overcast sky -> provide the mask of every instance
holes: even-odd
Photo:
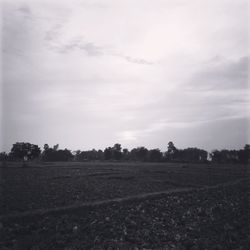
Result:
[[[208,150],[227,148],[241,148],[249,141],[249,92],[248,75],[249,71],[248,28],[248,0],[86,0],[54,1],[2,0],[1,10],[2,40],[1,48],[2,70],[2,150],[9,150],[12,144],[18,141],[28,141],[42,146],[47,142],[50,146],[59,143],[60,148],[81,149],[104,148],[117,142],[130,149],[138,145],[166,150],[168,141],[173,141],[177,148],[198,147]]]

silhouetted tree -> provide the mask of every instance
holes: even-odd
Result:
[[[245,149],[248,153],[250,157],[250,144],[246,144],[244,147],[244,151]]]
[[[104,159],[107,160],[121,160],[122,158],[122,149],[121,144],[117,143],[111,148],[112,147],[105,148],[104,153]]]
[[[106,148],[105,147],[104,154],[104,159],[107,160],[111,160],[112,158],[112,148],[110,147]]]
[[[121,144],[118,143],[114,144],[114,145],[112,149],[112,153],[113,159],[117,160],[121,160],[122,156],[121,148],[122,150]]]
[[[53,147],[54,148],[49,148],[47,143],[44,146],[44,150],[42,154],[42,160],[47,161],[69,161],[73,159],[73,155],[70,150],[66,149],[62,150],[58,150],[58,144]]]
[[[244,148],[245,149],[235,150],[228,150],[224,149],[219,151],[220,150],[214,150],[210,155],[211,158],[213,162],[220,163],[240,163],[244,164],[248,163],[250,155],[249,152],[249,148],[247,144]]]
[[[222,162],[222,158],[221,153],[219,150],[214,150],[210,153],[210,157],[213,163],[214,162],[221,163]]]
[[[79,156],[81,152],[81,150],[77,150],[73,152],[74,158],[75,161],[79,161]]]
[[[244,149],[246,153],[247,162],[249,162],[250,160],[250,145],[248,144],[247,143],[244,147]]]
[[[102,160],[104,159],[104,155],[102,150],[98,150],[98,151],[94,149],[86,151],[83,151],[77,150],[75,154],[75,160],[78,161],[87,161]]]
[[[174,145],[174,144],[171,140],[168,144],[168,149],[166,153],[165,154],[165,158],[167,161],[171,161],[175,159],[176,158],[176,154],[178,150],[177,149]]]
[[[248,159],[249,157],[247,150],[243,149],[241,150],[239,150],[238,153],[239,163],[246,164],[248,163]]]
[[[39,156],[41,152],[40,148],[36,145],[30,143],[24,142],[18,142],[14,144],[13,145],[10,154],[10,156],[14,159],[18,159],[20,160],[25,158],[23,157],[27,157],[27,159],[33,159],[39,157]]]
[[[59,144],[57,144],[53,146],[53,150],[56,151],[58,150],[59,146]]]
[[[187,148],[185,149],[181,149],[177,150],[175,154],[175,159],[179,161],[192,162],[205,162],[207,161],[207,157],[208,155],[207,151],[201,149],[195,148]]]
[[[146,161],[148,157],[148,149],[144,147],[138,147],[131,150],[131,156],[132,160],[141,161]]]
[[[99,149],[97,152],[97,159],[100,160],[104,160],[104,152],[103,151]]]
[[[175,153],[177,149],[176,148],[174,145],[174,144],[171,140],[168,144],[168,151],[166,151],[170,154],[171,154]]]
[[[45,161],[69,161],[73,160],[82,161],[111,160],[121,161],[119,160],[133,161],[144,161],[159,162],[165,160],[165,161],[198,162],[206,162],[208,154],[204,149],[195,148],[177,149],[171,140],[168,144],[168,148],[164,155],[159,149],[153,149],[149,150],[144,147],[133,148],[130,152],[127,148],[122,150],[121,144],[117,143],[112,147],[107,147],[104,151],[95,149],[84,151],[76,150],[73,155],[70,150],[66,149],[63,150],[59,149],[59,145],[57,144],[50,148],[48,144],[44,144],[44,148],[41,159]],[[215,150],[210,153],[210,155],[212,162],[221,163],[248,163],[250,158],[250,145],[246,144],[243,149],[237,150],[229,150],[225,149],[221,150]],[[10,160],[33,159],[39,157],[41,150],[37,145],[25,142],[18,142],[12,145],[11,153],[7,154],[4,152],[0,153],[0,161]]]
[[[148,160],[152,162],[158,162],[162,161],[162,156],[163,158],[162,152],[158,149],[152,149],[148,151]]]
[[[79,150],[76,154],[75,156],[77,161],[87,161],[88,159],[88,155],[89,157],[88,152],[89,151],[81,151]]]
[[[55,154],[56,158],[55,156],[56,159],[54,160],[59,161],[69,161],[73,159],[73,155],[72,155],[71,151],[65,148],[64,150],[58,150],[54,152],[56,152]]]
[[[8,159],[8,154],[5,152],[1,152],[0,155],[0,161],[7,161]]]
[[[126,160],[130,160],[130,153],[128,149],[126,148],[125,147],[122,151],[122,159],[128,161]]]

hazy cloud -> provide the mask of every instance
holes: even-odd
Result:
[[[98,46],[92,42],[87,42],[84,38],[80,37],[81,38],[76,38],[63,45],[57,44],[56,45],[56,41],[54,45],[49,46],[49,48],[58,52],[63,53],[68,53],[73,52],[76,50],[81,50],[85,51],[87,55],[92,56],[102,56],[100,55],[112,56],[120,58],[126,60],[127,62],[144,65],[153,65],[154,63],[141,58],[136,58],[129,56],[123,55],[120,53],[115,52],[115,49],[113,48],[104,47]],[[59,32],[58,32],[61,27],[61,25],[57,25],[54,29],[51,30],[46,33],[45,40],[49,42],[53,42],[59,34]]]
[[[152,65],[155,63],[145,60],[146,59],[137,58],[129,57],[131,56],[115,55],[122,58],[129,62],[138,64],[147,65]]]
[[[194,75],[190,82],[189,88],[193,87],[209,89],[247,89],[248,87],[249,62],[249,57],[245,56],[235,60],[213,60],[211,64],[207,65],[199,72]]]
[[[196,146],[208,149],[227,147],[242,147],[248,139],[249,105],[248,85],[249,63],[247,29],[248,12],[246,0],[176,1],[166,1],[162,0],[150,1],[141,0],[135,1],[108,0],[104,2],[97,0],[62,0],[40,1],[5,1],[2,10],[2,38],[3,104],[3,121],[4,149],[8,150],[13,142],[22,140],[40,144],[47,143],[75,149],[82,148],[102,148],[121,141],[123,146],[129,148],[142,145],[165,149],[169,140],[174,141],[177,147]]]
[[[27,6],[25,5],[21,7],[16,10],[27,16],[30,16],[32,14],[30,8]]]
[[[103,54],[102,52],[102,48],[98,46],[97,47],[94,43],[88,42],[84,42],[80,39],[79,41],[78,39],[73,41],[72,41],[67,44],[60,47],[56,48],[59,52],[63,53],[67,53],[72,52],[75,50],[83,50],[87,55],[92,56],[98,56]]]
[[[55,40],[60,34],[60,29],[64,26],[60,23],[58,24],[57,24],[52,28],[49,30],[45,32],[45,36],[44,37],[45,41],[49,42]]]

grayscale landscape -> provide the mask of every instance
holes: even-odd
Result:
[[[249,65],[249,4],[247,0],[76,0],[0,0],[0,202],[0,250],[29,250],[132,249],[201,250],[250,250],[249,222],[250,118]]]

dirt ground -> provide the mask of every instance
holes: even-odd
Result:
[[[248,219],[248,167],[239,165],[181,164],[103,163],[62,163],[34,164],[30,163],[26,168],[13,164],[0,168],[1,203],[0,232],[2,236],[0,242],[0,249],[167,249],[249,249],[249,238],[247,234]]]

